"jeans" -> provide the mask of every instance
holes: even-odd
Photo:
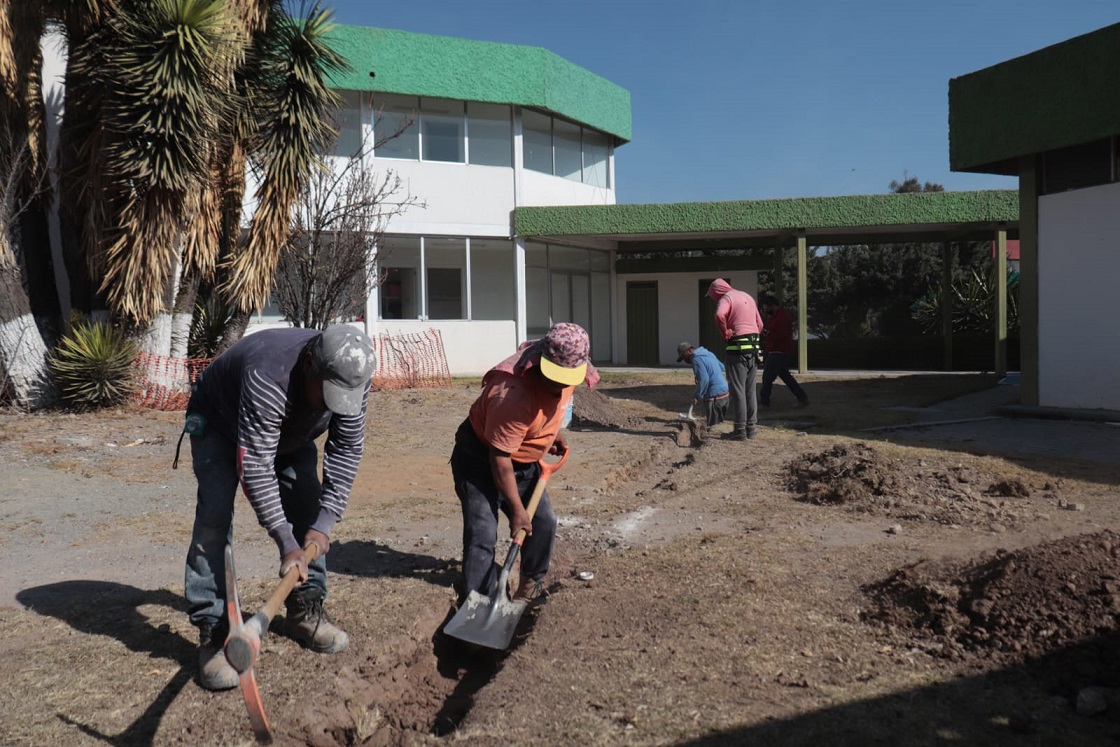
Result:
[[[198,484],[196,510],[191,542],[186,561],[184,587],[191,624],[218,626],[225,616],[225,575],[224,548],[232,539],[232,525],[236,493],[239,485],[236,444],[211,429],[202,436],[191,435],[193,470]],[[318,517],[321,485],[317,471],[318,454],[314,443],[310,442],[291,453],[277,456],[275,464],[285,516],[292,525],[296,539],[302,544],[307,529]],[[326,570],[325,555],[308,564],[309,578],[297,591],[313,586],[326,596]]]
[[[456,443],[450,460],[456,493],[461,502],[463,519],[463,587],[460,591],[460,604],[472,590],[490,598],[495,592],[500,571],[494,562],[497,536],[499,507],[508,514],[508,510],[493,479],[489,458],[489,447],[476,437],[468,421],[463,423],[456,435]],[[547,573],[555,541],[557,520],[545,490],[532,520],[533,533],[525,539],[521,552],[521,574],[540,581]],[[524,501],[532,490],[540,473],[539,463],[513,463],[518,493]]]
[[[725,352],[725,366],[731,401],[730,405],[734,411],[734,431],[753,433],[757,425],[757,397],[755,387],[757,376],[757,353],[753,351],[729,352]]]
[[[805,392],[790,372],[789,358],[786,354],[778,352],[771,352],[766,355],[763,369],[761,389],[759,393],[759,399],[763,404],[769,406],[771,399],[772,387],[776,378],[780,378],[799,402],[805,402],[808,398]]]

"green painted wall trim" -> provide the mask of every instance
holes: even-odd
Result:
[[[1117,94],[1120,77],[1120,23],[1090,33],[949,81],[950,166],[953,170],[1018,174],[1019,157],[1085,143],[1120,134],[1120,98]]]
[[[733,256],[731,257],[654,257],[646,259],[635,259],[623,257],[616,258],[615,267],[616,272],[622,274],[645,273],[717,272],[772,270],[775,263],[772,256]]]
[[[337,89],[381,92],[519,105],[543,109],[613,135],[620,143],[631,140],[631,112],[629,91],[542,48],[463,39],[393,30],[337,24],[330,36],[332,46],[349,60],[352,69],[333,76],[330,83]]]
[[[730,232],[983,222],[1015,222],[1019,212],[1018,193],[1014,190],[919,193],[718,202],[581,206],[519,207],[513,211],[514,234],[521,236],[583,236],[625,234],[665,234],[703,232]]]

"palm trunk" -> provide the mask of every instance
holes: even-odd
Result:
[[[238,309],[231,318],[227,326],[220,345],[215,355],[219,355],[231,347],[242,338],[248,326],[250,319],[250,312],[242,309]]]
[[[48,351],[31,312],[28,297],[23,286],[19,269],[14,263],[0,263],[0,371],[18,406],[34,410],[50,405],[57,400],[57,392],[49,376],[47,364]]]
[[[171,357],[177,359],[188,359],[188,345],[190,328],[201,282],[200,275],[187,269],[182,275],[173,311],[171,339]]]

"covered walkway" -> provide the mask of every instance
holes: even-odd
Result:
[[[780,267],[782,251],[795,248],[797,255],[798,360],[801,373],[808,372],[807,330],[807,260],[810,247],[936,243],[942,246],[942,288],[947,291],[951,283],[951,251],[956,242],[993,241],[996,246],[999,310],[993,341],[997,373],[1007,372],[1006,241],[1018,238],[1019,199],[1017,190],[961,192],[932,192],[723,202],[540,207],[518,207],[513,213],[514,233],[518,239],[616,250],[615,272],[725,272],[735,270],[769,271]],[[942,317],[946,361],[951,360],[952,309],[946,305]],[[745,256],[732,250],[767,249],[772,251]],[[775,274],[777,295],[785,296],[780,273]]]

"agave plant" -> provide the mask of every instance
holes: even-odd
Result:
[[[221,346],[228,325],[233,314],[233,310],[221,297],[214,293],[209,298],[196,304],[190,327],[187,349],[188,357],[194,359],[208,359],[216,356]]]
[[[136,345],[119,330],[106,323],[90,323],[84,321],[73,325],[71,331],[64,336],[51,356],[49,366],[66,404],[77,410],[84,411],[120,405],[128,401],[136,390],[137,376],[134,364],[138,351]]]

